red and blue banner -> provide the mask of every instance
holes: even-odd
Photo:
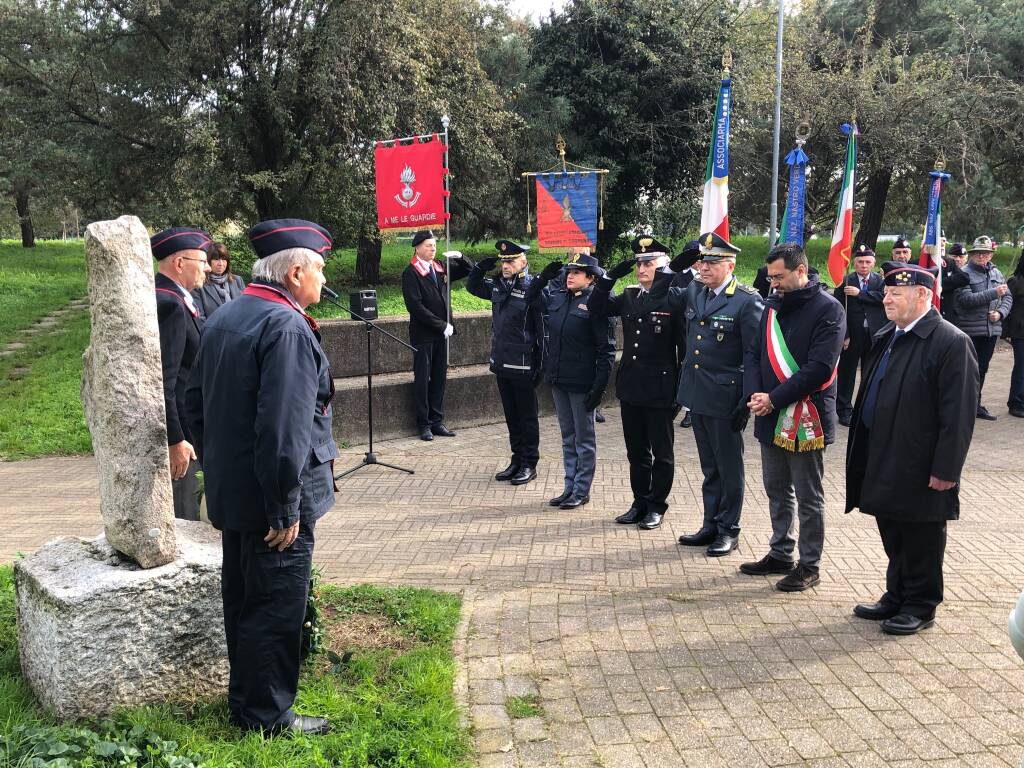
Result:
[[[950,174],[936,170],[930,173],[930,185],[926,225],[919,262],[921,266],[938,268],[938,277],[934,286],[933,303],[937,309],[941,292],[942,260],[944,255],[943,250],[941,223],[941,195],[944,182],[950,178]]]
[[[374,152],[378,227],[382,230],[412,231],[443,226],[449,215],[445,210],[445,200],[448,194],[444,185],[444,178],[448,171],[444,166],[445,144],[437,134],[416,137],[412,143],[378,142]]]
[[[576,247],[596,247],[599,212],[598,187],[598,173],[568,171],[563,172],[539,173],[536,178],[538,248],[543,251]]]

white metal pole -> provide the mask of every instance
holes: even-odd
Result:
[[[443,115],[441,119],[444,135],[444,165],[445,171],[444,184],[446,193],[444,206],[446,215],[445,222],[445,252],[450,251],[450,179],[449,156],[449,131],[450,119],[448,115]],[[445,272],[446,276],[446,301],[447,321],[450,325],[452,320],[451,301],[451,281],[450,258],[446,256]],[[450,352],[451,336],[446,338],[446,365],[450,367]]]
[[[777,234],[778,208],[778,190],[780,151],[781,125],[782,70],[783,58],[784,0],[779,0],[778,7],[777,32],[776,69],[773,146],[773,157],[771,191],[769,245],[774,245]]]

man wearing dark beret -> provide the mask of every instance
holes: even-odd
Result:
[[[482,260],[474,266],[467,280],[467,290],[474,295],[490,301],[492,306],[492,337],[490,369],[495,375],[508,431],[512,457],[509,465],[495,475],[495,479],[517,485],[525,484],[536,478],[536,466],[539,459],[539,423],[536,387],[540,380],[542,359],[543,318],[539,303],[527,301],[527,293],[534,278],[529,273],[526,254],[528,248],[508,240],[500,240],[495,243],[497,255]],[[501,273],[497,279],[485,276],[499,261]]]
[[[887,262],[882,266],[885,283],[884,309],[890,322],[875,334],[855,406],[846,457],[846,512],[859,508],[862,513],[874,515],[888,561],[885,592],[876,603],[856,605],[855,616],[881,622],[882,631],[897,635],[913,634],[933,624],[936,608],[943,599],[943,566],[947,521],[959,518],[959,478],[972,440],[980,382],[977,358],[970,338],[941,317],[931,304],[937,271],[899,262]]]
[[[295,714],[292,707],[296,694],[316,521],[334,504],[333,460],[339,455],[331,433],[333,382],[317,324],[304,310],[319,301],[323,282],[324,254],[331,250],[331,234],[315,223],[297,219],[280,219],[258,223],[248,234],[258,259],[252,267],[252,281],[240,297],[218,310],[206,324],[186,400],[196,448],[204,469],[207,504],[212,524],[222,532],[224,620],[230,668],[228,699],[232,720],[241,727],[273,733],[285,731],[319,734],[330,729],[326,719]]]
[[[872,335],[887,323],[882,304],[884,286],[882,276],[875,272],[875,252],[868,246],[862,243],[855,252],[853,260],[854,271],[846,276],[842,284],[835,289],[834,296],[843,306],[847,314],[846,335],[837,373],[837,386],[836,407],[839,423],[849,427],[852,417],[852,400],[857,373],[870,347]]]
[[[402,290],[404,302],[410,316],[409,331],[410,343],[416,348],[413,354],[414,394],[418,434],[422,440],[431,441],[435,435],[449,437],[456,435],[444,423],[444,397],[448,362],[446,341],[454,332],[447,296],[451,281],[461,279],[469,273],[472,263],[455,250],[443,255],[456,258],[441,260],[436,259],[437,241],[432,231],[424,230],[415,233],[412,239],[412,260],[402,273]]]
[[[893,242],[892,253],[892,260],[896,262],[909,263],[912,257],[912,249],[909,241],[905,236],[900,236]]]
[[[190,291],[202,286],[210,270],[206,250],[212,240],[203,230],[189,227],[175,227],[158,233],[151,238],[151,249],[159,264],[155,281],[169,455],[175,518],[199,520],[198,482],[196,476],[198,466],[184,407],[185,390],[199,346],[203,321]]]

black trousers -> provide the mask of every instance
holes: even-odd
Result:
[[[937,606],[943,601],[943,563],[946,540],[946,521],[932,522],[906,522],[877,516],[876,521],[885,552],[889,560],[886,576],[886,591],[880,602],[899,608],[900,612],[928,620],[933,618]]]
[[[623,432],[630,469],[630,482],[636,508],[646,511],[663,514],[667,511],[666,499],[672,487],[674,476],[674,409],[640,406],[620,401],[620,406]]]
[[[994,351],[998,338],[997,336],[971,336],[970,338],[975,348],[978,360],[978,364],[980,377],[979,392],[979,402],[985,379]]]
[[[743,433],[732,431],[731,420],[692,414],[692,424],[702,472],[704,477],[702,492],[704,511],[702,530],[716,530],[720,535],[737,536],[740,531],[740,517],[742,508],[745,477],[743,458]]]
[[[848,419],[852,417],[853,407],[853,397],[858,367],[864,375],[863,365],[870,347],[870,333],[868,329],[862,326],[849,329],[850,344],[840,355],[837,374],[837,390],[836,409],[839,417]]]
[[[417,425],[420,430],[432,426],[437,426],[443,422],[443,403],[447,373],[447,355],[445,339],[434,341],[425,341],[415,344],[416,350],[413,356],[414,392]]]
[[[524,377],[520,380],[497,376],[497,384],[502,403],[512,455],[512,463],[521,466],[536,467],[539,460],[539,436],[538,403],[535,388],[531,379]]]
[[[232,716],[245,727],[265,730],[286,727],[296,716],[291,708],[296,695],[301,661],[301,637],[306,608],[314,542],[314,523],[302,521],[295,544],[282,552],[268,549],[263,540],[266,533],[222,531],[222,589],[226,637],[230,669],[228,701]]]

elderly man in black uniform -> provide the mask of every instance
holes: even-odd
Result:
[[[913,265],[892,262],[882,265],[886,283],[884,306],[890,322],[876,334],[858,396],[847,446],[846,475],[846,512],[856,509],[875,517],[888,562],[885,593],[876,603],[856,605],[854,615],[881,622],[882,631],[897,635],[913,634],[934,624],[935,609],[943,599],[943,566],[947,521],[959,518],[959,480],[973,434],[980,379],[976,353],[969,337],[946,321],[932,308],[932,293],[936,272]]]
[[[495,475],[496,480],[522,485],[536,479],[536,466],[539,459],[539,426],[536,388],[540,379],[543,331],[543,320],[540,305],[526,301],[532,279],[528,271],[527,248],[507,240],[498,240],[495,245],[498,255],[484,259],[474,266],[467,280],[467,290],[472,294],[492,302],[492,339],[490,369],[495,375],[508,431],[512,457],[508,467]],[[485,276],[501,260],[501,275],[498,279]]]
[[[681,356],[682,318],[680,301],[671,299],[670,291],[681,295],[680,289],[670,289],[674,274],[665,269],[669,261],[666,247],[652,237],[640,236],[631,243],[634,257],[617,264],[598,280],[590,301],[590,313],[599,316],[620,316],[623,328],[623,352],[616,378],[616,396],[620,399],[623,431],[629,465],[633,501],[628,511],[616,518],[618,524],[637,524],[642,531],[658,528],[667,509],[666,499],[671,489],[674,475],[673,418],[678,409],[675,399]],[[628,286],[621,295],[610,295],[615,281],[630,273],[636,265],[639,285]]]
[[[333,383],[316,322],[304,312],[307,306],[317,303],[324,283],[322,255],[331,249],[331,234],[312,222],[295,219],[263,221],[248,233],[258,259],[252,269],[253,280],[240,297],[217,311],[205,327],[194,374],[187,392],[188,413],[205,477],[205,489],[211,522],[222,532],[222,586],[225,628],[230,668],[228,701],[233,721],[246,729],[324,734],[330,727],[324,718],[297,715],[292,708],[299,679],[302,630],[309,586],[316,521],[334,504],[332,466],[338,452],[331,434]]]
[[[423,441],[432,441],[434,436],[452,437],[456,434],[444,424],[443,403],[448,364],[446,341],[455,331],[448,313],[446,294],[448,282],[460,279],[468,274],[471,264],[460,259],[451,262],[451,276],[447,273],[445,264],[436,259],[436,238],[430,230],[415,232],[412,239],[413,255],[410,263],[402,273],[402,290],[404,302],[410,316],[409,329],[410,342],[415,348],[413,355],[414,389],[418,434]],[[444,255],[462,255],[454,252]]]
[[[195,474],[199,467],[184,408],[184,395],[199,346],[203,320],[190,291],[202,287],[210,269],[206,250],[212,241],[207,233],[191,227],[177,227],[160,232],[151,238],[151,249],[158,262],[155,284],[171,477],[175,518],[199,520],[198,482]]]
[[[852,399],[858,368],[862,368],[863,362],[870,348],[872,336],[887,322],[882,304],[883,294],[883,280],[880,274],[874,272],[875,252],[865,244],[861,244],[853,257],[854,272],[846,276],[842,285],[835,287],[834,296],[845,308],[847,319],[847,332],[839,362],[837,380],[836,408],[839,422],[845,426],[850,426],[853,406]]]
[[[680,545],[707,547],[706,554],[711,557],[728,556],[738,545],[745,478],[742,433],[749,419],[743,387],[744,351],[755,342],[764,306],[761,297],[753,288],[740,284],[734,275],[737,248],[716,233],[706,233],[700,240],[700,283],[692,282],[685,294],[686,353],[678,394],[678,402],[691,410],[695,438],[704,479],[702,487],[703,518],[701,527],[695,534],[680,536]]]
[[[894,241],[892,249],[892,260],[896,262],[909,263],[912,257],[912,250],[910,242],[906,237],[901,235]]]

